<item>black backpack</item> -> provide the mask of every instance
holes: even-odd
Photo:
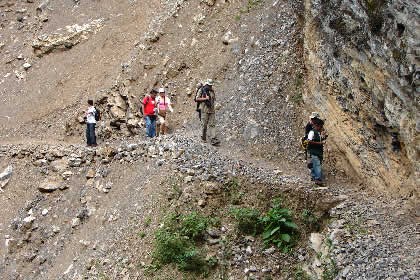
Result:
[[[142,115],[144,115],[143,108],[142,104],[143,105],[141,102],[139,110]],[[150,96],[147,96],[147,99],[145,105],[144,103],[145,107],[149,102]]]
[[[96,121],[100,121],[101,119],[101,113],[99,109],[97,108],[95,108],[95,115],[94,116]]]

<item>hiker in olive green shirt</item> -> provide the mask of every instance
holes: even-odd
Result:
[[[200,102],[200,107],[202,115],[202,140],[206,142],[207,136],[207,128],[209,131],[210,145],[220,145],[220,141],[217,139],[216,134],[215,110],[215,102],[216,100],[215,93],[212,87],[213,83],[212,79],[208,79],[205,84],[201,90],[200,98],[199,96],[196,101]]]

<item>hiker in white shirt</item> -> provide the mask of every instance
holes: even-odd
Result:
[[[159,95],[156,99],[156,103],[158,108],[158,115],[160,126],[160,133],[158,134],[162,135],[167,134],[167,128],[168,130],[167,123],[167,119],[168,111],[173,112],[172,105],[170,99],[170,98],[165,95],[165,89],[160,87],[159,91]]]
[[[86,112],[86,121],[87,125],[86,130],[86,134],[87,146],[97,146],[96,139],[95,131],[96,121],[95,116],[96,110],[94,106],[93,105],[93,100],[88,100],[88,109]]]

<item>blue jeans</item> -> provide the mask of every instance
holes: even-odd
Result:
[[[95,127],[95,123],[87,123],[86,132],[87,146],[94,145],[98,144],[96,142]]]
[[[156,136],[156,116],[152,116],[148,115],[145,117],[146,123],[146,128],[147,134],[146,136],[151,138]]]
[[[311,155],[312,165],[312,170],[311,175],[313,179],[318,180],[322,180],[322,173],[321,164],[321,160],[318,156],[314,155]]]

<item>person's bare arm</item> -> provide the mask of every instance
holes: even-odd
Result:
[[[211,98],[207,95],[206,97],[201,97],[195,99],[198,101],[205,101],[210,99]]]

